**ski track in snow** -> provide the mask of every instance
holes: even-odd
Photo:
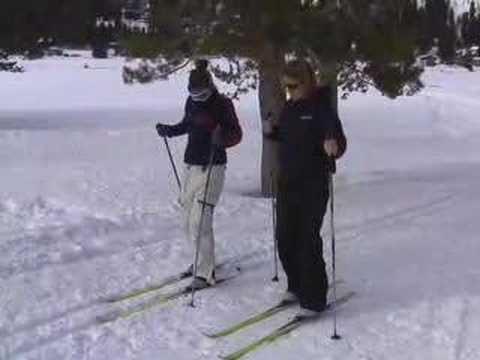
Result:
[[[186,299],[155,307],[145,313],[103,325],[97,324],[96,317],[148,303],[173,287],[117,304],[106,304],[102,299],[157,282],[186,268],[191,255],[185,243],[175,184],[165,152],[152,127],[159,118],[172,123],[182,115],[178,99],[184,96],[185,75],[144,87],[122,87],[118,59],[104,62],[85,58],[69,60],[50,59],[27,63],[26,75],[1,74],[0,99],[0,157],[2,186],[0,204],[0,360],[82,359],[211,359],[234,350],[282,323],[295,309],[220,341],[206,338],[201,334],[226,326],[273,304],[281,295],[286,281],[281,273],[280,286],[270,281],[273,272],[270,200],[258,194],[259,142],[255,93],[243,99],[238,111],[245,129],[245,141],[231,153],[225,191],[216,212],[217,260],[238,258],[242,273],[237,279],[196,295],[197,308],[188,308]],[[349,141],[349,150],[336,175],[336,224],[338,247],[339,292],[354,290],[358,295],[338,311],[340,342],[331,342],[331,319],[300,328],[275,344],[260,349],[247,359],[381,360],[476,360],[480,358],[480,271],[477,264],[480,167],[478,107],[478,74],[441,67],[426,72],[427,89],[421,95],[392,102],[373,92],[353,96],[340,107]],[[172,149],[179,165],[185,140],[171,140]],[[331,253],[329,228],[324,226],[325,256],[329,268]],[[79,84],[70,98],[60,90],[72,81]],[[46,95],[40,107],[33,99],[41,90]],[[84,61],[102,71],[82,71]],[[6,91],[15,88],[15,99]]]

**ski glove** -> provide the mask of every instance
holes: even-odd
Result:
[[[339,152],[339,146],[337,142],[337,140],[332,138],[333,139],[326,139],[323,144],[325,153],[330,157],[335,158],[338,156]]]
[[[171,137],[171,135],[170,126],[159,123],[156,125],[156,129],[159,136],[164,137]]]

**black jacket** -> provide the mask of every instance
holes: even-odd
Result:
[[[287,101],[281,113],[277,128],[268,137],[279,142],[279,156],[280,178],[294,181],[325,178],[328,172],[335,172],[335,160],[328,157],[323,148],[323,144],[326,139],[336,139],[339,146],[338,159],[346,150],[346,139],[341,122],[336,112],[331,106],[330,89],[325,86],[317,89],[309,98],[296,101]]]
[[[214,165],[226,164],[227,160],[226,152],[224,148],[233,146],[239,143],[242,137],[242,132],[239,123],[232,101],[216,91],[206,102],[195,102],[189,97],[186,102],[185,107],[185,114],[182,121],[175,125],[169,126],[168,136],[173,137],[183,135],[188,133],[188,141],[184,157],[184,163],[192,165],[200,165],[204,166],[208,164],[212,148],[212,133],[220,125],[221,138],[223,147],[216,147],[213,162]]]

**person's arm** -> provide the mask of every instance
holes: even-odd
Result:
[[[226,148],[232,147],[240,143],[242,139],[243,134],[233,103],[231,99],[225,98],[223,102],[222,113],[219,117],[219,127],[217,131],[215,131],[214,138],[214,143],[219,146]]]
[[[325,132],[324,151],[330,156],[336,159],[340,158],[345,153],[347,146],[347,142],[346,138],[341,121],[336,110],[331,104],[329,94],[327,93],[327,98],[325,107],[326,111],[325,118],[323,119],[324,123]]]
[[[323,144],[323,150],[328,157],[328,172],[332,174],[336,172],[336,160],[342,156],[346,150],[347,143],[343,128],[339,118],[336,113],[330,109],[326,112],[330,114],[325,117],[330,118],[331,124],[333,124],[332,128],[329,129],[330,133],[326,132]]]
[[[268,131],[264,131],[263,134],[266,139],[277,142],[280,142],[280,139],[278,127],[273,127],[272,130]]]
[[[189,132],[190,128],[191,121],[189,113],[189,109],[188,100],[185,106],[185,111],[183,119],[178,123],[174,125],[167,125],[160,123],[157,124],[156,127],[159,136],[174,137],[183,135]]]
[[[267,139],[272,140],[270,141],[280,142],[281,140],[279,129],[278,125],[275,124],[273,120],[273,116],[270,112],[267,116],[267,120],[264,121],[262,125],[263,136]],[[281,119],[282,115],[280,115]]]
[[[181,122],[178,123],[169,127],[169,136],[172,137],[180,136],[185,134],[189,132],[189,125],[188,116],[186,113],[185,115]]]
[[[331,154],[337,159],[340,158],[345,152],[347,148],[347,140],[343,128],[342,124],[338,116],[335,111],[332,115],[334,126],[333,124],[333,129],[332,133],[328,136],[326,140],[334,140],[336,144],[336,148],[335,154]]]

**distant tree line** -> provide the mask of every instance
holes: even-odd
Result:
[[[434,46],[438,48],[438,54],[441,60],[448,63],[454,61],[456,54],[456,50],[463,48],[468,48],[474,46],[480,46],[480,15],[475,1],[471,1],[469,11],[462,14],[455,15],[449,0],[425,0],[425,6],[420,9],[421,24],[423,28],[420,34],[418,46],[422,51],[429,51]]]
[[[97,17],[104,17],[119,19],[122,0],[25,0],[21,1],[15,0],[3,0],[0,6],[0,48],[9,52],[16,52],[28,50],[36,46],[39,42],[53,42],[57,44],[65,44],[73,46],[80,46],[90,43],[95,35]]]
[[[40,40],[62,45],[83,46],[96,41],[103,41],[117,39],[122,36],[121,20],[121,10],[126,6],[128,15],[134,18],[141,12],[147,2],[146,0],[3,0],[0,6],[0,48],[5,52],[16,52],[35,48]],[[424,5],[415,12],[411,12],[410,16],[416,16],[418,21],[421,25],[421,30],[417,32],[419,49],[427,51],[434,46],[438,46],[440,58],[445,61],[451,60],[455,55],[455,50],[461,47],[469,47],[475,45],[480,46],[480,15],[477,4],[472,1],[468,12],[455,16],[449,0],[425,0]],[[97,18],[113,20],[115,25],[109,25],[97,26]],[[150,0],[154,5],[157,0]]]
[[[469,11],[463,14],[460,19],[460,33],[462,45],[467,46],[474,46],[472,45],[480,46],[480,12],[475,2],[471,2]]]

